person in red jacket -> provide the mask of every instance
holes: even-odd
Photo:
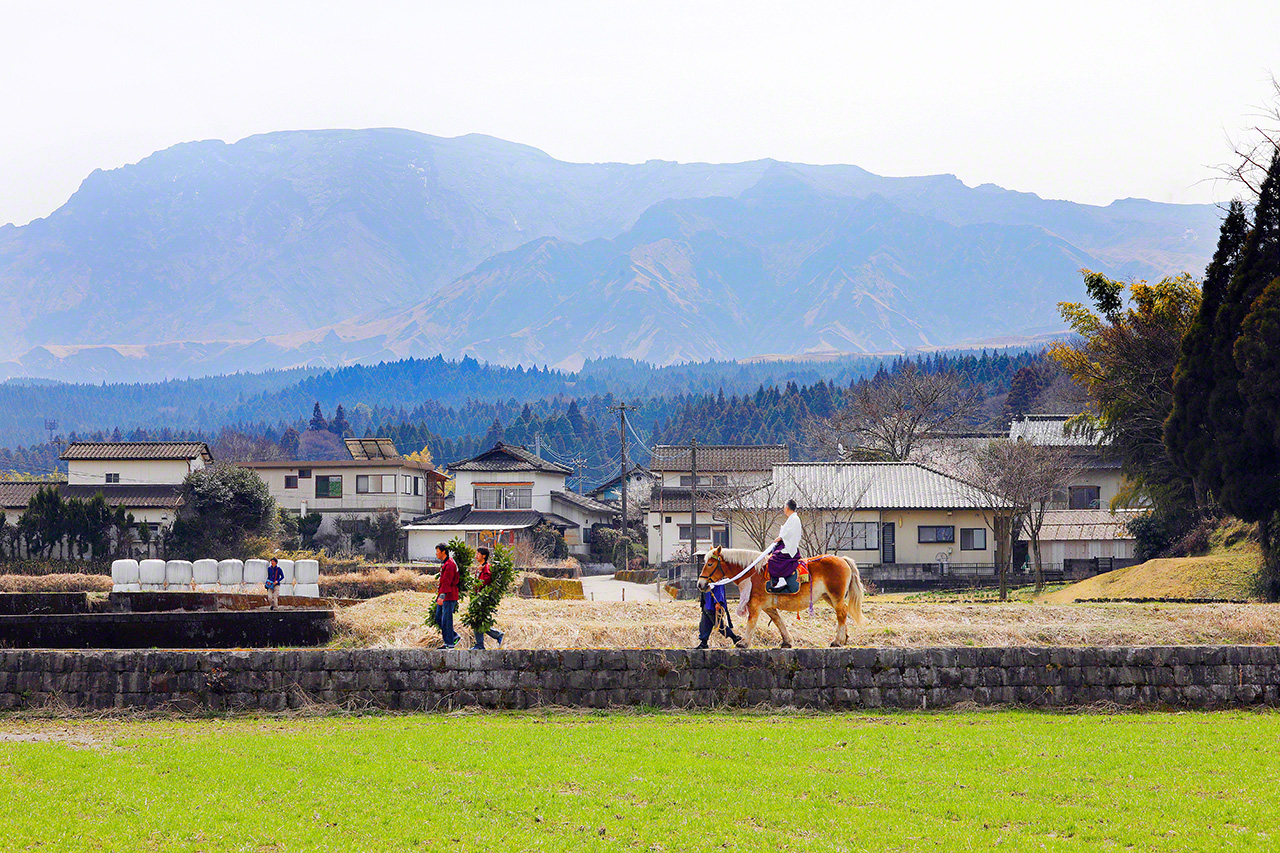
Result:
[[[490,549],[482,546],[476,549],[476,555],[479,560],[477,575],[478,582],[472,594],[477,595],[492,581],[492,569],[490,563]],[[484,640],[486,635],[497,641],[499,647],[503,646],[504,634],[495,627],[484,633],[477,633],[475,637],[475,643],[472,650],[481,650],[485,649]]]
[[[436,556],[442,562],[439,578],[435,617],[437,624],[440,626],[445,649],[454,649],[459,637],[454,630],[454,617],[459,597],[459,572],[456,564],[450,555],[446,544],[441,543],[436,546]]]

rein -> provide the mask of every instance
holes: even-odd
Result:
[[[724,586],[730,583],[735,583],[753,571],[773,550],[772,548],[764,552],[738,574],[732,578],[726,578],[711,583],[710,586]]]

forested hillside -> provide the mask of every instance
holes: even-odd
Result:
[[[449,363],[440,359],[344,369],[306,377],[288,386],[249,396],[236,391],[220,406],[214,395],[234,389],[230,377],[186,383],[195,397],[184,404],[177,382],[153,386],[2,388],[0,392],[46,392],[46,402],[77,400],[85,393],[106,413],[144,407],[152,395],[166,395],[175,423],[116,424],[66,433],[65,438],[134,439],[201,438],[211,443],[218,458],[318,458],[342,452],[335,433],[391,437],[403,454],[427,448],[438,466],[470,456],[500,440],[533,447],[540,438],[544,454],[580,471],[573,484],[588,487],[608,477],[621,461],[617,419],[608,409],[622,399],[639,407],[631,416],[630,457],[641,464],[648,462],[647,448],[658,443],[682,443],[694,438],[707,443],[788,443],[795,458],[812,458],[804,436],[807,421],[830,415],[856,386],[879,371],[897,372],[910,362],[925,372],[953,371],[980,387],[987,406],[974,427],[999,426],[1009,402],[1018,410],[1059,410],[1063,381],[1060,372],[1037,353],[1023,351],[898,358],[887,364],[867,359],[825,364],[785,362],[752,364],[718,363],[659,368],[619,358],[588,364],[581,373],[489,367],[470,360]],[[57,446],[39,442],[0,449],[0,469],[37,474],[58,471]]]

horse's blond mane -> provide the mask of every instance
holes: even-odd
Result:
[[[735,564],[740,568],[744,568],[755,560],[760,556],[761,552],[759,551],[747,549],[722,549],[720,553],[723,560],[728,563]]]

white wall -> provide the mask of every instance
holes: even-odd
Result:
[[[395,466],[334,466],[326,467],[321,461],[287,468],[252,468],[264,481],[277,504],[289,511],[298,512],[305,506],[307,511],[336,516],[349,513],[362,516],[371,515],[384,508],[396,509],[404,519],[413,519],[430,513],[427,491],[430,485],[425,472],[417,469]],[[397,491],[393,494],[360,494],[356,492],[357,476],[372,476],[392,475],[396,477]],[[316,498],[316,476],[342,476],[342,494],[340,498]],[[403,493],[403,476],[419,477],[421,495],[407,495]],[[286,476],[297,476],[299,468],[308,468],[312,471],[310,479],[299,479],[297,489],[285,489]],[[325,526],[331,526],[327,518]]]
[[[189,460],[68,460],[68,485],[106,485],[106,473],[118,473],[120,477],[119,485],[181,484],[190,471],[205,467],[202,458]]]
[[[554,490],[559,491],[567,491],[565,485],[566,475],[545,472],[523,471],[488,472],[460,471],[455,475],[455,505],[474,504],[473,492],[476,484],[495,484],[499,485],[520,484],[531,484],[532,494],[532,509],[544,513],[552,512],[550,492]]]

